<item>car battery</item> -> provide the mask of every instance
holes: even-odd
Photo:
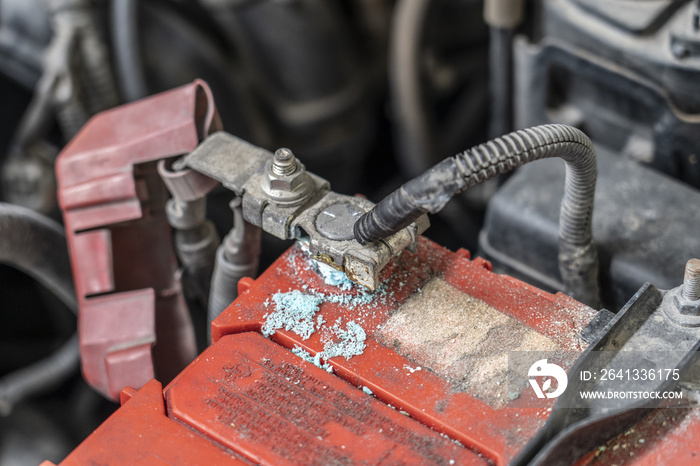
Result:
[[[544,424],[555,399],[535,402],[532,389],[514,393],[507,380],[509,351],[581,350],[585,345],[579,334],[595,316],[595,311],[565,295],[547,293],[510,277],[492,273],[490,263],[463,250],[451,252],[422,237],[417,253],[405,251],[385,269],[382,283],[374,292],[349,283],[342,274],[319,273],[319,263],[309,257],[299,242],[256,279],[243,279],[239,285],[239,297],[212,324],[212,344],[164,389],[154,380],[137,391],[127,388],[122,392],[122,406],[60,464],[207,464],[229,462],[276,464],[506,464]]]

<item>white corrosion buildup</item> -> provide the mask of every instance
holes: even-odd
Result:
[[[347,360],[353,356],[362,354],[365,348],[366,333],[362,327],[354,321],[347,322],[347,330],[343,330],[338,323],[329,330],[339,339],[329,339],[324,346],[324,350],[316,355],[316,359],[322,359],[326,360],[333,357],[344,356]]]
[[[297,290],[285,293],[278,293],[273,296],[273,300],[275,304],[275,311],[267,316],[267,318],[261,329],[263,334],[268,337],[273,334],[275,330],[283,328],[286,330],[294,332],[301,336],[303,340],[308,339],[315,330],[314,319],[316,314],[319,310],[319,306],[322,301],[321,297],[302,293]]]
[[[351,281],[344,272],[336,269],[326,264],[317,261],[314,265],[318,272],[324,280],[324,282],[328,285],[334,286],[346,291],[349,290],[355,286],[354,282]]]

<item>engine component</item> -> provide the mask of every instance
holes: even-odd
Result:
[[[317,273],[317,263],[301,245],[295,245],[256,280],[241,279],[238,299],[212,323],[212,346],[163,390],[153,381],[137,392],[125,389],[122,408],[61,463],[67,465],[88,462],[128,462],[157,455],[165,459],[200,451],[202,459],[214,455],[234,463],[241,459],[269,465],[287,461],[310,463],[399,461],[412,463],[479,464],[505,464],[544,423],[546,409],[526,409],[535,397],[531,391],[509,394],[507,352],[532,349],[578,350],[586,346],[577,335],[595,315],[595,311],[562,294],[549,295],[511,278],[492,274],[489,263],[477,258],[471,262],[467,250],[452,253],[423,238],[417,253],[406,251],[396,258],[377,291],[370,292],[347,281],[343,287]]]
[[[211,280],[211,292],[209,300],[207,318],[207,328],[209,332],[213,320],[232,302],[238,297],[238,282],[245,277],[253,277],[257,275],[259,258],[261,246],[261,232],[260,228],[249,223],[244,220],[241,205],[241,199],[237,196],[230,204],[234,217],[232,230],[224,239],[223,244],[217,249],[215,266]]]
[[[604,305],[613,311],[618,311],[645,282],[652,282],[663,289],[670,289],[681,281],[683,269],[691,251],[700,251],[700,237],[692,232],[700,231],[700,218],[670,206],[689,206],[700,205],[700,192],[650,169],[601,149],[598,153],[599,173],[596,196],[596,207],[592,222],[593,232],[600,258],[601,288]],[[524,167],[504,184],[488,206],[486,222],[480,240],[480,253],[493,262],[496,270],[516,276],[550,291],[564,289],[557,263],[557,239],[559,208],[559,199],[563,192],[563,164],[538,165]]]
[[[36,86],[35,93],[19,124],[9,148],[8,158],[3,168],[4,196],[11,202],[21,204],[42,212],[50,212],[55,206],[55,184],[51,167],[57,152],[45,141],[51,128],[54,113],[58,118],[65,140],[71,139],[93,114],[111,107],[119,103],[105,44],[101,40],[93,20],[90,2],[85,0],[45,0],[45,4],[49,12],[54,31],[54,35],[43,59],[43,72]]]
[[[130,102],[144,98],[148,95],[148,90],[143,62],[143,55],[141,51],[138,29],[138,2],[134,0],[124,0],[111,3],[110,8],[111,29],[115,51],[116,71],[118,75],[121,91],[126,101]]]
[[[0,28],[3,32],[0,36],[0,68],[5,75],[26,88],[32,88],[40,78],[42,67],[41,59],[43,48],[50,42],[51,30],[47,15],[37,14],[43,9],[42,0],[25,0],[23,1],[3,1],[0,5]]]
[[[664,1],[635,3],[633,8],[625,1],[545,0],[540,2],[531,41],[521,37],[515,41],[515,103],[516,125],[522,127],[548,123],[563,123],[575,126],[586,132],[597,146],[645,164],[700,188],[700,166],[697,149],[700,142],[700,98],[696,90],[700,72],[697,50],[700,34],[693,26],[694,6],[692,2]]]
[[[417,176],[444,158],[465,147],[482,141],[481,132],[486,129],[481,118],[475,117],[489,112],[488,94],[476,90],[486,90],[489,82],[488,61],[483,47],[487,42],[488,32],[480,17],[483,2],[472,0],[399,0],[394,8],[388,46],[388,57],[391,115],[394,126],[399,168],[409,177]]]
[[[490,134],[492,138],[513,131],[513,49],[512,44],[515,31],[522,21],[524,14],[524,5],[522,0],[484,0],[484,19],[489,28],[490,45],[489,50],[490,89],[491,107]]]
[[[213,223],[206,218],[206,194],[212,190],[217,185],[214,181],[190,170],[173,171],[171,167],[171,161],[161,160],[157,164],[159,174],[173,197],[166,202],[166,213],[170,226],[175,230],[174,241],[175,252],[183,269],[183,280],[191,290],[190,294],[198,297],[206,308],[208,301],[211,277],[214,266],[216,250],[220,242],[218,234]]]

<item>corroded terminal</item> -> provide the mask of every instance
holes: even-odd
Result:
[[[302,212],[291,224],[295,237],[304,239],[304,243],[313,258],[345,273],[350,280],[372,290],[378,287],[380,280],[380,273],[396,255],[405,249],[416,251],[419,236],[428,226],[427,217],[423,216],[419,220],[386,239],[361,246],[352,236],[352,227],[356,218],[371,209],[374,204],[366,199],[329,192],[317,202]]]
[[[427,217],[423,216],[398,232],[384,239],[362,246],[354,239],[352,227],[357,218],[375,206],[367,199],[334,193],[326,180],[306,171],[303,165],[289,149],[281,148],[274,154],[224,132],[218,132],[209,137],[179,163],[219,182],[242,198],[243,217],[248,222],[281,239],[301,239],[314,259],[345,273],[350,280],[372,290],[378,288],[381,271],[404,249],[417,250],[418,236],[429,226]]]
[[[342,241],[354,239],[353,229],[354,223],[366,212],[358,206],[352,203],[338,203],[325,208],[324,210],[320,212],[316,219],[315,226],[319,233],[325,237],[332,240],[340,240]]]

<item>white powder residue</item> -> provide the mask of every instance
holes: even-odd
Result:
[[[347,361],[354,356],[362,354],[365,348],[366,333],[360,325],[352,321],[348,322],[346,329],[343,330],[338,319],[333,327],[328,328],[329,332],[325,339],[324,350],[317,353],[315,357],[311,356],[308,352],[297,346],[291,351],[296,355],[322,369],[332,372],[332,369],[327,360],[334,357],[345,357]]]
[[[328,338],[324,346],[324,350],[315,357],[326,360],[333,357],[343,356],[348,360],[353,356],[362,354],[365,348],[366,333],[362,327],[354,321],[347,322],[346,330],[343,330],[338,322],[330,329],[332,337]]]
[[[419,365],[415,368],[412,367],[406,364],[402,367],[407,370],[411,373],[416,373],[414,372],[419,371],[422,369]]]
[[[346,291],[351,289],[356,286],[355,283],[350,280],[345,273],[321,262],[316,261],[314,265],[318,272],[324,280],[324,282],[328,285],[334,286]]]
[[[325,370],[330,373],[334,373],[332,367],[326,362],[322,364],[318,361],[306,351],[302,347],[296,346],[292,349],[292,353],[304,360],[313,364],[320,368]]]
[[[273,300],[275,304],[275,311],[267,315],[266,320],[262,327],[262,333],[266,336],[270,336],[278,329],[284,328],[286,330],[292,331],[301,336],[303,340],[308,339],[315,330],[314,318],[319,309],[322,299],[315,295],[304,294],[297,290],[285,293],[278,293],[273,296]]]

